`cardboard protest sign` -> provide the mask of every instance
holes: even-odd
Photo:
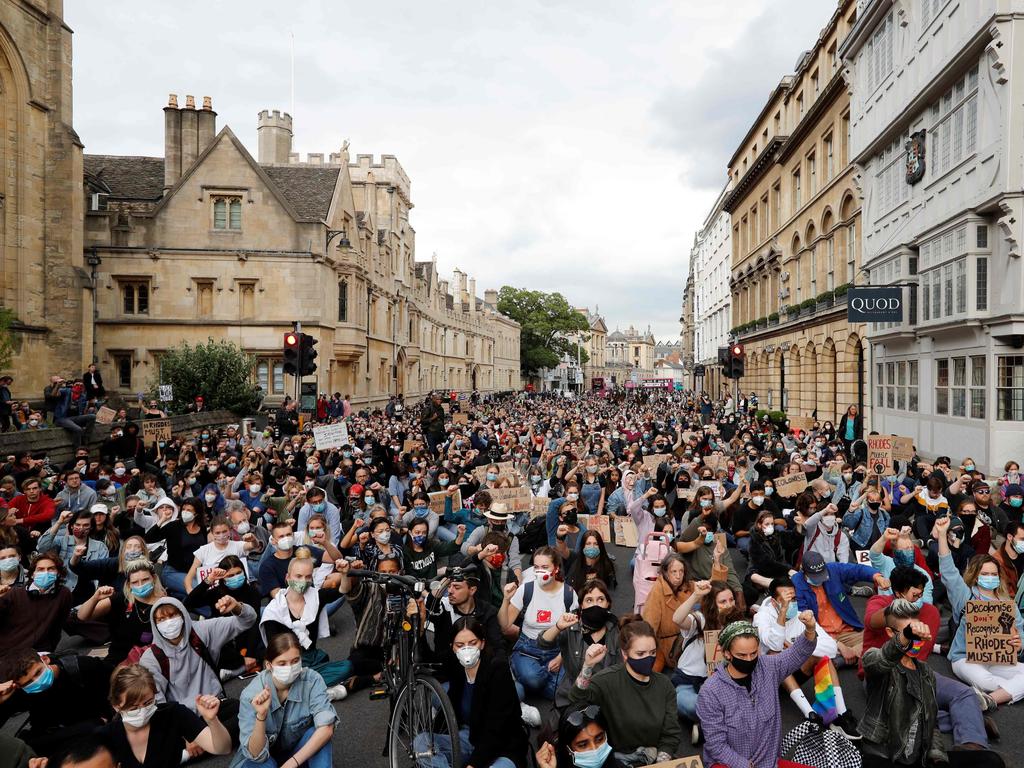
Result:
[[[636,524],[632,518],[618,516],[613,519],[613,527],[614,543],[620,546],[635,548],[638,544],[638,533]]]
[[[429,505],[430,509],[440,517],[443,518],[445,510],[445,502],[446,492],[441,491],[439,492],[432,492],[428,494],[430,500]],[[462,508],[462,503],[461,490],[457,490],[452,497],[452,511],[455,512]]]
[[[492,499],[492,504],[497,503],[502,503],[506,505],[510,511],[527,511],[532,510],[532,497],[529,488],[522,486],[517,486],[510,488],[487,489]]]
[[[715,499],[720,500],[724,498],[724,487],[722,483],[718,481],[703,481],[698,484],[698,488],[703,487],[707,487],[712,489]]]
[[[403,442],[403,453],[410,453],[424,448],[424,445],[422,441],[408,439]]]
[[[911,462],[914,457],[913,439],[908,437],[903,437],[895,436],[891,438],[892,456],[893,461]]]
[[[966,604],[964,621],[966,622],[966,653],[968,662],[980,664],[1015,665],[1017,661],[1016,654],[1010,643],[1014,633],[1015,619],[1015,603],[1011,600],[969,600]]]
[[[159,400],[165,402],[169,402],[173,400],[173,386],[168,384],[168,385],[158,385]]]
[[[716,548],[723,550],[727,550],[728,544],[727,534],[724,532],[714,532],[714,537]]]
[[[722,654],[722,650],[718,643],[718,638],[721,630],[704,630],[703,634],[705,647],[705,660],[707,667],[707,673],[709,677],[718,665],[724,658]]]
[[[778,495],[786,497],[792,497],[798,494],[807,488],[808,484],[805,473],[800,472],[790,474],[785,476],[781,476],[775,480],[775,488]]]
[[[450,403],[448,402],[442,402],[441,405],[442,409],[445,414],[449,414],[450,412]]]
[[[892,437],[881,435],[871,435],[866,437],[867,447],[867,463],[868,471],[877,475],[892,474],[893,468]]]
[[[648,768],[705,768],[700,755],[690,756],[679,758],[650,765]]]
[[[813,427],[814,419],[810,417],[800,416],[788,416],[790,430],[795,430],[809,432]]]
[[[856,550],[856,562],[861,565],[871,566],[870,557],[870,550]]]
[[[96,413],[96,423],[101,424],[111,424],[116,416],[116,411],[106,406],[101,406]]]
[[[714,454],[703,457],[703,464],[709,468],[716,471],[720,468],[727,468],[728,457],[718,454]]]
[[[546,515],[551,499],[541,497],[533,498],[531,513],[531,518]],[[585,516],[578,516],[581,518]]]
[[[148,445],[155,441],[170,441],[172,434],[172,429],[170,419],[151,419],[142,421],[142,436],[144,443]]]
[[[578,517],[582,528],[585,523],[586,530],[598,532],[606,543],[613,543],[611,519],[608,515],[579,515]]]
[[[509,479],[513,482],[519,483],[514,471],[514,463],[510,462],[501,462],[496,464],[499,474],[498,480]],[[482,484],[486,481],[487,465],[476,467],[473,473],[476,480]]]
[[[336,423],[313,427],[313,432],[315,447],[319,450],[327,450],[335,448],[340,448],[344,445],[349,444],[349,438],[347,429],[347,425],[343,422]]]
[[[452,420],[453,424],[468,425],[469,417],[467,413],[461,412],[456,413],[452,414]]]
[[[693,501],[695,497],[696,492],[696,488],[676,488],[676,495],[681,498],[688,501]]]
[[[663,462],[668,460],[669,456],[665,454],[655,454],[651,455],[643,456],[643,467],[646,471],[648,469],[653,476],[656,472],[658,467]]]

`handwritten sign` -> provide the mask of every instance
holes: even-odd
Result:
[[[513,462],[502,462],[495,465],[499,474],[498,481],[508,479],[515,483],[518,482],[515,475]],[[488,470],[488,466],[479,466],[474,471],[474,476],[478,482],[482,484],[486,481],[486,475]]]
[[[808,483],[805,473],[797,472],[785,476],[781,476],[775,480],[776,493],[785,497],[792,497],[807,489]]]
[[[867,465],[869,472],[880,475],[893,473],[892,437],[881,435],[873,435],[866,438],[867,446]]]
[[[892,458],[895,461],[909,462],[913,460],[914,456],[913,439],[909,437],[903,437],[895,436],[891,438]]]
[[[703,457],[703,464],[709,468],[715,471],[721,468],[727,468],[728,461],[728,457],[718,454],[714,454]]]
[[[811,417],[797,416],[788,416],[790,431],[798,431],[809,432],[813,427],[814,421]]]
[[[969,600],[966,605],[965,615],[966,629],[966,647],[967,661],[971,663],[984,664],[1013,665],[1017,664],[1017,657],[1010,643],[1014,633],[1015,619],[1015,603],[1010,600]]]
[[[578,519],[582,528],[585,527],[587,531],[598,532],[606,543],[613,542],[611,518],[607,515],[579,515]]]
[[[448,494],[443,491],[429,493],[429,506],[432,511],[440,517],[443,518],[445,510],[445,498]],[[457,490],[452,497],[452,511],[456,512],[462,508],[462,503],[461,490]]]
[[[424,447],[423,441],[407,439],[403,443],[403,453],[411,453],[418,450],[422,450]]]
[[[703,630],[705,650],[705,660],[707,667],[707,675],[710,677],[720,662],[724,660],[718,641],[720,630]]]
[[[678,497],[691,502],[694,500],[696,492],[696,488],[676,488],[676,494]]]
[[[509,488],[487,489],[490,495],[493,503],[504,503],[511,511],[530,511],[533,507],[533,500],[529,489],[523,486]]]
[[[548,509],[551,499],[543,497],[537,497],[532,500],[531,517],[532,518],[543,516],[547,514]]]
[[[116,416],[116,411],[106,406],[102,406],[97,410],[95,422],[99,424],[111,424]]]
[[[171,419],[150,419],[142,422],[142,435],[144,443],[148,445],[155,441],[170,441],[172,434]]]
[[[861,565],[871,566],[870,555],[870,550],[856,550],[856,562]]]
[[[693,755],[653,764],[647,768],[705,768],[700,755]]]
[[[718,481],[704,481],[699,483],[698,487],[706,487],[712,489],[715,499],[719,500],[723,499],[725,493],[723,484]]]
[[[643,469],[655,474],[661,463],[668,460],[669,456],[662,454],[656,454],[644,456],[642,461]]]
[[[169,402],[173,400],[173,386],[168,384],[163,386],[163,384],[158,386],[158,396],[160,401]]]
[[[349,443],[349,437],[346,424],[342,422],[313,427],[314,444],[317,450],[327,450],[335,448],[339,448]]]
[[[467,413],[459,412],[452,414],[452,423],[454,424],[468,425],[469,417]]]
[[[638,544],[638,532],[636,524],[631,517],[616,516],[613,520],[613,537],[614,543],[620,546],[635,548]]]

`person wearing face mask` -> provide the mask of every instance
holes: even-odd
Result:
[[[426,520],[428,527],[428,535],[432,540],[435,536],[449,543],[453,539],[447,535],[451,532],[447,529],[439,527],[440,518],[430,507],[430,498],[427,493],[421,492],[412,496],[410,508],[401,516],[399,522],[408,529],[417,520]]]
[[[194,752],[226,756],[231,750],[231,736],[219,718],[222,702],[214,695],[198,694],[189,709],[181,703],[158,703],[155,683],[150,671],[139,665],[133,664],[117,669],[110,680],[109,701],[116,713],[114,718],[97,731],[97,735],[110,749],[120,768],[175,768]]]
[[[287,588],[287,571],[292,560],[300,550],[296,545],[296,539],[290,522],[286,520],[279,520],[272,523],[270,545],[265,551],[259,563],[257,581],[262,597],[275,597],[278,592]],[[307,541],[301,548],[309,554],[315,564],[324,564],[335,561],[324,550]]]
[[[1010,584],[1018,584],[1024,574],[1024,524],[1016,522],[1008,522],[1004,531],[1005,537],[1000,547],[992,553],[994,558],[998,561]]]
[[[887,578],[896,567],[913,567],[921,571],[927,580],[923,597],[924,602],[934,604],[932,581],[933,574],[927,567],[925,555],[919,550],[911,537],[909,526],[901,529],[887,528],[881,538],[873,544],[869,551],[870,565]]]
[[[906,600],[896,600],[883,610],[886,643],[865,653],[864,665],[867,706],[860,725],[865,737],[860,745],[865,768],[889,768],[896,766],[946,765],[979,768],[1001,768],[1005,764],[1001,756],[987,750],[986,742],[962,743],[959,749],[947,752],[944,742],[938,732],[940,724],[938,686],[935,671],[919,657],[922,648],[931,644],[934,636],[932,628],[919,619],[915,607]]]
[[[392,529],[391,523],[387,517],[380,516],[372,518],[367,525],[359,534],[358,558],[372,570],[376,569],[377,560],[384,558],[395,558],[399,563],[400,568],[404,566],[404,556]]]
[[[0,722],[17,713],[28,712],[28,721],[19,731],[19,737],[32,747],[40,757],[53,757],[61,754],[77,740],[91,733],[113,714],[105,696],[110,674],[109,667],[100,659],[72,654],[61,656],[40,655],[31,651],[21,651],[9,655],[5,665],[11,677],[6,682],[0,681]]]
[[[608,735],[608,724],[598,705],[577,706],[565,708],[560,717],[557,732],[557,747],[545,741],[536,753],[536,761],[539,768],[624,768],[615,756]]]
[[[184,501],[179,510],[171,499],[165,499],[156,510],[157,523],[146,530],[144,536],[147,543],[165,542],[167,557],[162,570],[162,579],[171,594],[182,600],[187,595],[186,578],[194,560],[194,552],[207,545],[208,539],[207,519],[204,505],[194,498]]]
[[[508,663],[502,658],[492,655],[484,626],[471,616],[457,619],[453,627],[454,635],[451,647],[463,673],[453,673],[449,681],[448,695],[459,727],[458,737],[464,765],[485,768],[527,768],[528,735],[520,719],[520,705]],[[414,751],[418,754],[434,753],[432,758],[417,761],[424,768],[453,768],[451,737],[446,734],[433,734],[425,732],[416,735],[413,742]]]
[[[193,553],[193,560],[185,579],[185,592],[191,592],[197,584],[208,576],[211,570],[215,569],[225,556],[232,555],[243,559],[256,545],[254,536],[250,533],[246,534],[241,541],[233,541],[230,536],[231,526],[226,517],[216,517],[211,522],[209,530],[210,534],[210,542],[199,547]]]
[[[323,678],[302,664],[301,655],[302,647],[294,633],[285,631],[274,636],[268,644],[265,668],[242,691],[239,717],[240,731],[240,746],[230,764],[231,768],[254,768],[268,766],[307,765],[311,768],[329,768],[332,764],[332,740],[338,720],[337,714],[328,697]]]
[[[708,580],[712,579],[725,581],[738,594],[742,595],[742,586],[724,543],[714,537],[720,530],[718,518],[714,513],[714,499],[710,489],[702,488],[697,493],[695,500],[700,511],[673,543],[674,549],[684,556],[690,578]]]
[[[679,744],[680,728],[676,710],[675,691],[668,678],[653,671],[657,646],[654,630],[636,615],[626,615],[619,622],[620,657],[612,666],[596,671],[607,655],[608,648],[601,643],[590,644],[585,653],[584,664],[569,694],[572,705],[597,704],[606,715],[609,726],[609,737],[619,761],[631,765],[646,765],[671,759]]]
[[[298,513],[296,530],[303,531],[307,530],[309,518],[315,514],[323,516],[327,520],[330,531],[331,541],[337,543],[341,538],[341,514],[339,508],[327,501],[325,493],[321,488],[314,487],[307,490],[305,494],[305,502]]]
[[[779,654],[761,656],[757,629],[748,621],[731,622],[719,633],[718,642],[725,660],[701,688],[697,705],[697,712],[705,738],[703,758],[706,765],[719,763],[731,766],[775,767],[781,748],[781,706],[777,690],[781,683],[803,665],[813,654],[817,639],[814,618],[810,611],[801,611],[797,617],[805,629],[791,646]]]
[[[428,521],[424,518],[416,518],[410,524],[404,547],[403,559],[406,564],[406,574],[427,581],[437,578],[439,558],[451,556],[459,552],[465,532],[465,526],[459,525],[457,532],[457,538],[450,542],[430,538]]]
[[[809,552],[816,552],[827,562],[847,563],[850,558],[850,540],[848,534],[840,527],[837,507],[831,503],[818,502],[812,491],[806,491],[797,498],[795,521],[803,520],[803,540],[800,555],[801,561]]]
[[[109,553],[104,544],[91,538],[93,527],[92,515],[88,509],[75,513],[66,510],[44,534],[39,537],[36,550],[41,552],[54,551],[59,555],[64,563],[68,563],[77,555],[80,560],[98,560],[108,557]],[[84,599],[96,586],[88,580],[82,580],[80,588],[78,574],[72,571],[65,577],[65,586],[72,591],[75,598],[79,600]]]
[[[754,614],[753,623],[758,631],[761,654],[779,654],[792,644],[805,631],[805,627],[797,617],[799,612],[794,585],[788,576],[773,580],[768,590],[769,594],[761,604],[758,612]],[[783,687],[804,718],[814,720],[823,726],[821,716],[815,712],[800,686],[808,680],[813,679],[815,667],[821,659],[826,659],[833,684],[835,705],[839,717],[829,725],[832,729],[843,734],[847,739],[854,741],[860,739],[855,719],[847,710],[845,699],[838,674],[831,661],[839,652],[835,641],[819,628],[814,653],[795,673],[783,680]]]
[[[577,554],[568,568],[567,582],[579,593],[585,583],[596,578],[614,589],[617,584],[617,578],[614,562],[608,554],[604,540],[600,533],[596,531],[581,532]]]
[[[0,594],[0,646],[6,653],[18,649],[29,648],[41,651],[54,651],[61,638],[61,632],[72,604],[72,593],[63,583],[66,568],[57,552],[36,552],[31,556],[28,569],[32,580],[24,587],[14,587]]]
[[[1018,484],[1014,483],[1002,487],[1002,492],[1003,500],[999,509],[1009,522],[1021,522],[1024,511],[1024,489]]]
[[[223,514],[226,503],[226,500],[222,494],[218,485],[214,482],[210,482],[204,485],[200,497],[204,501],[207,512],[209,516],[214,516],[219,514]]]
[[[968,661],[966,653],[966,622],[964,618],[967,600],[1012,600],[1015,596],[1013,586],[1008,584],[997,560],[990,555],[980,554],[973,557],[962,575],[955,569],[945,534],[951,523],[947,517],[936,519],[932,534],[937,543],[940,576],[946,588],[953,616],[957,629],[947,656],[951,661],[954,674],[966,683],[972,685],[989,694],[996,703],[1001,705],[1018,701],[1024,698],[1024,665],[981,664]],[[1015,636],[1007,643],[1014,653],[1019,655],[1024,629],[1020,613],[1015,604],[1014,609]]]
[[[732,508],[730,516],[733,536],[735,537],[737,549],[748,554],[752,545],[752,536],[756,529],[754,523],[759,516],[765,504],[766,498],[764,484],[759,481],[754,481],[749,487],[747,498],[738,503]]]
[[[251,606],[240,603],[232,597],[224,596],[215,603],[215,617],[193,623],[183,604],[174,598],[166,597],[157,600],[150,613],[153,642],[139,657],[138,663],[153,675],[157,693],[157,704],[166,701],[179,703],[196,712],[196,698],[206,692],[223,699],[225,694],[219,673],[222,654],[231,641],[256,624],[257,615]],[[220,718],[230,732],[237,734],[238,701],[227,699],[221,703]]]
[[[791,534],[787,531],[778,532],[773,512],[769,511],[760,511],[753,524],[749,554],[749,564],[743,585],[746,602],[751,605],[760,600],[774,579],[787,578],[792,567],[784,555],[783,538]]]
[[[538,639],[539,646],[546,649],[559,648],[564,674],[556,690],[555,705],[558,710],[570,705],[570,690],[584,665],[586,649],[592,644],[603,644],[609,651],[598,665],[596,671],[612,665],[620,656],[618,620],[611,612],[612,596],[605,583],[596,579],[585,583],[580,591],[580,610],[576,613],[563,613],[556,624],[543,632]]]
[[[26,580],[26,572],[22,565],[21,547],[14,543],[10,544],[0,543],[0,594],[4,593],[15,587],[24,587]]]
[[[849,531],[850,540],[857,549],[868,549],[875,543],[889,525],[891,517],[891,503],[889,497],[885,496],[876,488],[869,486],[864,494],[851,503],[848,511],[842,518],[843,528]]]

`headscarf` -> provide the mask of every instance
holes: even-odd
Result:
[[[743,620],[732,622],[720,631],[718,639],[718,644],[723,650],[728,648],[733,640],[738,637],[748,636],[758,638],[758,632],[754,624],[749,621]]]

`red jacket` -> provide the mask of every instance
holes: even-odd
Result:
[[[10,501],[9,508],[15,511],[16,516],[26,528],[44,531],[49,527],[56,514],[54,500],[45,494],[41,494],[38,501],[30,503],[24,494],[19,494]]]
[[[868,623],[871,615],[878,611],[883,611],[895,598],[891,595],[875,595],[868,600],[864,614],[863,651],[865,652],[871,648],[880,648],[888,641],[889,637],[884,627],[880,629],[872,629]],[[927,624],[931,631],[933,639],[937,637],[940,621],[940,614],[934,605],[925,602],[920,610],[919,620]],[[925,662],[932,651],[932,645],[923,648],[917,658],[920,662]],[[862,680],[864,676],[862,661],[858,660],[858,675]]]

